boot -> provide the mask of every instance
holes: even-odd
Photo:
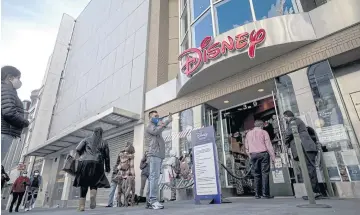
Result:
[[[90,190],[90,207],[91,209],[95,209],[96,207],[96,198],[97,190]]]
[[[79,201],[79,206],[78,210],[81,211],[85,211],[85,203],[86,199],[84,198],[80,198]]]

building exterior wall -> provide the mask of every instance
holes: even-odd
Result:
[[[138,114],[142,114],[143,104],[143,98],[146,56],[147,35],[149,0],[140,1],[92,0],[89,4],[76,20],[70,49],[60,88],[57,97],[57,103],[55,108],[49,135],[50,138],[60,133],[63,129],[67,128],[111,107],[116,107],[130,111]]]

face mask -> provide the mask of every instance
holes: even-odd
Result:
[[[27,175],[28,174],[23,174],[23,177],[26,177]]]
[[[11,80],[11,82],[14,88],[17,89],[21,88],[22,84],[22,83],[18,78],[14,78],[16,79]]]
[[[38,176],[40,174],[36,172],[36,173],[33,174],[36,176]]]
[[[158,117],[154,117],[151,119],[152,123],[154,123],[155,125],[159,125],[158,124],[160,120]]]

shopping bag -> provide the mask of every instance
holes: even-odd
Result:
[[[77,167],[77,161],[74,156],[73,156],[69,154],[69,156],[68,154],[65,160],[64,165],[62,169],[63,171],[73,176],[75,176]]]

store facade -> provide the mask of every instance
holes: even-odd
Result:
[[[104,131],[104,138],[109,143],[111,168],[115,166],[118,154],[124,149],[127,142],[132,142],[136,150],[135,159],[135,165],[139,166],[143,151],[143,134],[144,92],[145,86],[144,82],[147,51],[149,0],[133,1],[103,0],[92,0],[77,18],[64,14],[61,21],[53,53],[50,58],[41,89],[32,133],[26,155],[33,157],[32,162],[36,164],[36,160],[42,158],[41,174],[44,182],[37,201],[38,206],[49,207],[62,207],[78,205],[79,189],[72,187],[74,178],[62,171],[66,156],[72,152],[81,140],[91,135],[96,127],[101,127]],[[110,189],[102,189],[98,194],[98,205],[107,205]],[[140,170],[136,167],[136,174],[140,176]],[[140,177],[137,177],[137,184],[140,184]],[[35,169],[40,167],[31,164]]]
[[[252,128],[254,119],[261,119],[267,122],[279,162],[277,167],[281,169],[283,177],[272,175],[272,186],[280,189],[275,195],[295,195],[291,185],[299,179],[295,177],[297,167],[293,162],[283,139],[286,126],[282,115],[284,111],[290,110],[316,131],[319,141],[326,150],[324,157],[327,169],[336,194],[341,197],[359,198],[360,180],[358,172],[360,158],[359,143],[360,137],[359,114],[359,88],[356,83],[360,76],[359,66],[360,62],[360,16],[356,13],[360,8],[359,1],[349,1],[345,6],[341,1],[335,0],[329,1],[316,8],[310,8],[306,1],[267,1],[268,5],[259,0],[239,1],[177,1],[169,6],[177,9],[178,14],[169,15],[170,24],[172,16],[178,20],[179,37],[170,39],[178,41],[178,48],[167,47],[168,53],[168,73],[165,81],[161,72],[147,71],[147,86],[145,102],[145,117],[149,110],[156,109],[160,114],[175,113],[170,134],[164,135],[170,148],[182,156],[191,146],[189,135],[192,130],[205,126],[214,126],[220,161],[236,173],[246,163],[241,163],[243,150],[241,135]],[[251,181],[237,181],[224,170],[220,170],[220,176],[223,192],[229,195],[245,195],[251,192]],[[148,60],[148,68],[152,66]],[[238,174],[244,174],[241,169]]]

